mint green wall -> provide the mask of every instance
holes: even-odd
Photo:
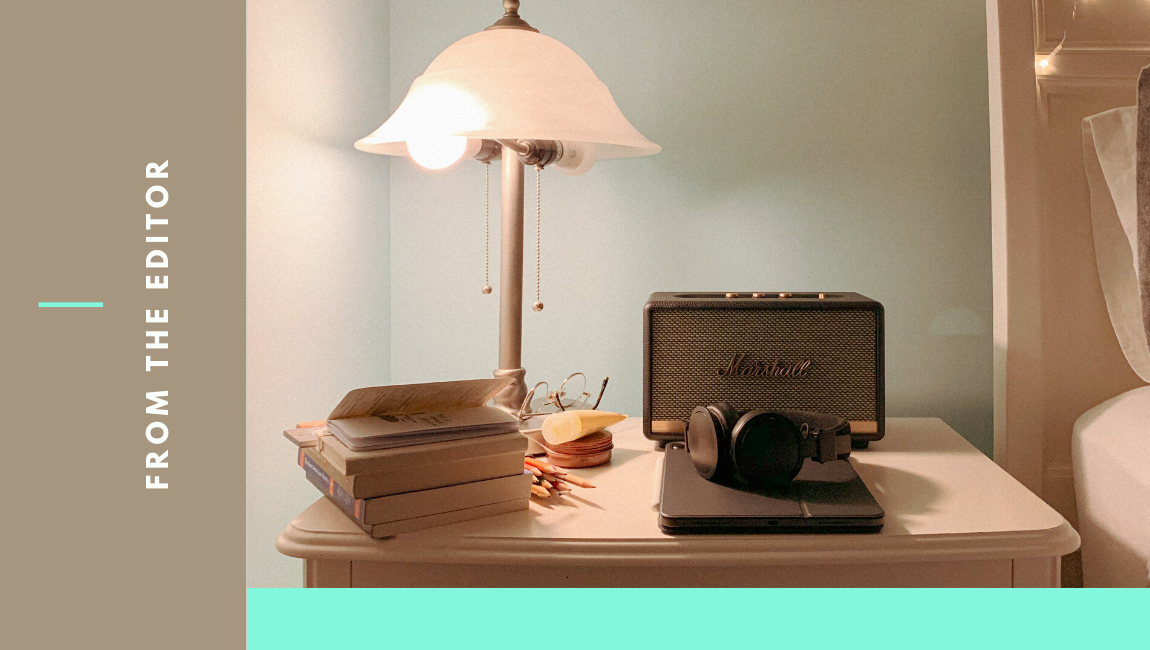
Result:
[[[247,4],[247,506],[247,584],[254,587],[301,586],[300,561],[277,554],[273,543],[284,526],[319,495],[294,462],[293,447],[281,433],[299,421],[325,417],[349,389],[389,382],[388,164],[382,157],[364,155],[352,148],[352,142],[378,125],[376,114],[388,104],[388,6],[368,0],[249,0]]]
[[[987,453],[992,443],[991,259],[985,10],[983,1],[730,1],[694,2],[525,0],[520,13],[534,26],[571,47],[591,65],[636,128],[665,149],[653,158],[603,162],[583,177],[543,172],[543,312],[524,317],[524,362],[530,383],[580,370],[595,378],[611,375],[605,407],[637,415],[641,413],[641,308],[648,294],[658,290],[854,290],[879,300],[886,306],[888,414],[941,417]],[[497,361],[497,295],[483,297],[483,167],[470,162],[439,173],[417,170],[405,159],[390,162],[391,380],[400,382],[489,376]],[[493,22],[501,14],[498,0],[392,1],[390,5],[390,104],[397,107],[413,79],[449,44]]]

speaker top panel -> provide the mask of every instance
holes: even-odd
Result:
[[[862,309],[882,311],[882,304],[861,294],[850,292],[801,292],[756,291],[752,292],[657,292],[650,295],[645,309],[705,308],[728,309],[788,308],[793,309]]]

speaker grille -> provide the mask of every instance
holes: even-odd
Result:
[[[876,313],[869,310],[725,310],[680,308],[650,310],[650,418],[687,420],[693,407],[725,401],[737,409],[764,408],[791,408],[835,413],[851,420],[876,420]],[[744,363],[791,365],[806,360],[811,363],[804,377],[770,376],[763,377],[719,376],[737,355],[745,355]]]

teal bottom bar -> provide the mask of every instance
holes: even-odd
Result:
[[[60,308],[101,308],[104,306],[103,302],[39,302],[37,307]]]
[[[763,590],[543,589],[350,590],[248,589],[248,648],[452,648],[458,650],[477,648],[570,650],[695,648],[705,650],[768,648],[803,650],[811,648],[958,648],[980,650],[987,648],[1111,648],[1146,647],[1150,590],[918,590],[837,589],[821,590]]]

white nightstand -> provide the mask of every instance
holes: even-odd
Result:
[[[443,586],[794,586],[943,586],[1058,587],[1061,556],[1078,549],[1079,536],[1061,516],[937,418],[890,418],[885,438],[851,455],[851,461],[886,513],[882,533],[865,535],[667,536],[659,530],[652,497],[660,451],[642,436],[640,419],[632,418],[612,427],[616,446],[611,465],[576,472],[597,484],[597,489],[576,489],[572,496],[532,500],[529,510],[381,539],[370,539],[325,498],[318,499],[287,526],[276,542],[279,552],[304,559],[304,584],[316,587]]]

